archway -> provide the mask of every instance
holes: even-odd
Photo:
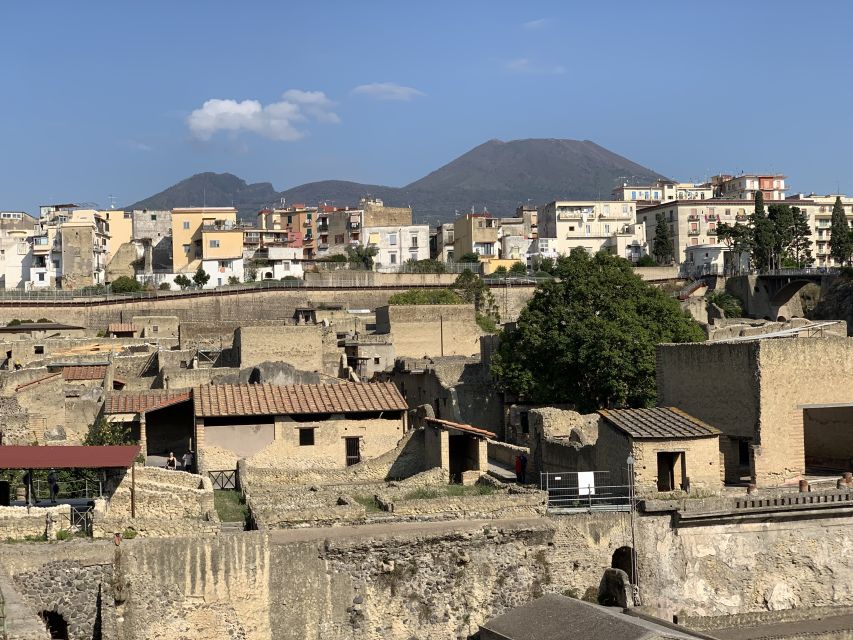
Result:
[[[627,574],[631,584],[636,584],[634,572],[635,558],[636,556],[634,550],[629,546],[622,546],[614,551],[611,562],[611,568],[619,569],[623,571]]]
[[[69,640],[68,625],[64,617],[56,611],[44,611],[39,612],[40,618],[44,621],[51,639],[64,640]]]
[[[779,308],[789,303],[800,290],[807,285],[815,282],[811,280],[801,279],[795,279],[782,286],[771,298],[770,303],[772,307]]]

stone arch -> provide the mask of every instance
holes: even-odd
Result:
[[[794,279],[783,286],[773,295],[770,302],[773,307],[779,308],[786,304],[805,286],[809,284],[814,284],[814,280],[802,279]]]
[[[627,575],[631,584],[636,584],[636,577],[634,574],[634,569],[636,558],[636,554],[632,547],[628,546],[623,546],[618,548],[613,552],[611,560],[611,568],[623,570]]]
[[[273,277],[273,273],[269,271],[268,271],[264,273],[264,279],[272,279]]]
[[[69,640],[68,624],[64,616],[56,611],[43,610],[39,612],[39,616],[45,624],[51,639],[62,640]]]

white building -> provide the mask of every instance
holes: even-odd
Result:
[[[375,267],[379,270],[385,269],[395,270],[402,264],[410,260],[422,260],[429,259],[429,227],[425,225],[406,225],[398,226],[364,227],[364,235],[367,247],[374,247],[378,250],[374,260]]]
[[[32,255],[29,242],[35,232],[37,220],[24,212],[16,212],[2,211],[0,215],[0,288],[12,289],[23,288],[30,277],[30,267],[32,263]]]
[[[211,277],[203,288],[210,289],[215,287],[229,284],[233,282],[232,278],[236,278],[236,282],[243,282],[244,278],[244,261],[242,256],[233,258],[205,259],[201,259],[201,268]],[[188,273],[187,276],[192,278],[192,273]]]
[[[246,269],[255,268],[255,279],[260,280],[278,280],[290,276],[302,279],[304,274],[303,265],[303,253],[302,248],[278,246],[271,246],[260,252],[255,254],[255,259],[264,264],[257,267],[251,267],[246,263]]]

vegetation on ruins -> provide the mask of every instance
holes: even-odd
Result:
[[[725,292],[715,292],[708,293],[705,297],[706,304],[713,304],[720,308],[725,314],[727,318],[739,318],[744,316],[742,305],[740,300],[732,294]]]
[[[388,302],[389,305],[428,305],[451,304],[462,304],[463,301],[459,294],[448,288],[441,289],[415,289],[395,294],[389,297]]]
[[[462,263],[479,263],[479,255],[473,252],[469,252],[464,254],[457,259],[457,262]]]
[[[87,446],[105,446],[126,445],[135,443],[132,439],[128,423],[116,422],[110,422],[103,416],[99,416],[89,428],[83,444]]]
[[[655,237],[652,252],[658,264],[670,264],[673,260],[673,243],[669,226],[663,213],[658,213],[656,217],[656,222]]]
[[[636,264],[636,266],[641,267],[652,267],[657,266],[657,262],[652,256],[648,255],[643,255]]]
[[[432,259],[417,260],[411,259],[405,262],[406,271],[413,273],[432,273],[441,274],[446,272],[446,267],[444,263],[438,260]]]
[[[128,293],[140,291],[142,289],[142,285],[136,279],[129,276],[120,276],[111,282],[111,289],[113,293]]]
[[[490,363],[501,389],[529,402],[570,404],[583,413],[606,407],[650,407],[655,401],[656,346],[661,343],[702,341],[704,335],[698,324],[682,311],[677,301],[641,279],[627,260],[601,252],[593,256],[577,248],[567,257],[559,258],[556,265],[557,280],[542,283],[512,329],[504,329],[500,347]]]
[[[203,270],[201,266],[199,266],[192,279],[193,282],[197,287],[202,288],[205,286],[210,279],[210,275]]]
[[[376,246],[358,246],[356,247],[347,247],[346,250],[349,263],[358,267],[362,267],[368,270],[372,270],[375,256],[379,253]]]
[[[831,256],[842,265],[848,265],[851,261],[851,256],[853,256],[853,235],[851,235],[851,230],[848,224],[840,197],[837,197],[833,207],[831,219],[830,234],[830,239],[829,243]]]
[[[491,291],[481,278],[466,268],[457,278],[453,287],[465,303],[475,304],[476,318],[477,322],[484,331],[495,332],[497,325],[500,321],[500,316],[496,302]]]

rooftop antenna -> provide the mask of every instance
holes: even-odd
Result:
[[[112,195],[109,195],[108,198],[110,202],[110,209],[113,210],[116,208],[116,197]]]

